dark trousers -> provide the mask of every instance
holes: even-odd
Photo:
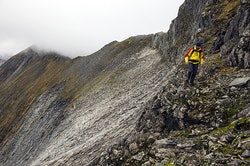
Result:
[[[193,85],[194,83],[195,78],[198,70],[198,64],[194,64],[190,63],[188,65],[188,79],[187,80],[189,84]]]

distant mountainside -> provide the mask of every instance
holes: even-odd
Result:
[[[2,65],[5,61],[6,60],[0,59],[0,65]]]
[[[249,165],[250,113],[250,22],[250,2],[246,0],[186,0],[179,10],[178,16],[172,23],[167,33],[160,32],[156,34],[131,37],[121,42],[113,41],[92,55],[71,59],[53,52],[41,51],[32,47],[25,50],[12,57],[0,66],[0,165],[10,166],[17,165],[113,165],[224,165]],[[186,76],[186,66],[183,61],[184,54],[197,40],[201,41],[205,50],[205,64],[200,66],[195,87],[184,87]]]

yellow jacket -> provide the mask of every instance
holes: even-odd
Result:
[[[203,64],[204,60],[204,50],[203,52],[202,48],[198,48],[195,46],[191,48],[190,48],[186,54],[185,55],[185,62],[188,63],[188,62],[194,64]]]

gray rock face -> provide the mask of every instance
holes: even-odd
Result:
[[[218,34],[210,41],[209,37],[214,30],[218,28],[223,20],[217,21],[216,21],[215,17],[220,11],[213,10],[213,6],[215,6],[224,2],[220,0],[200,1],[191,0],[193,1],[185,1],[183,5],[180,7],[178,17],[174,20],[173,20],[169,30],[167,33],[159,33],[155,34],[153,38],[153,42],[152,46],[159,49],[163,54],[163,59],[168,62],[172,63],[176,63],[177,57],[181,55],[183,56],[184,52],[190,47],[198,40],[204,43],[208,41],[212,43],[211,50],[208,47],[211,47],[207,45],[208,53],[215,53],[220,52],[221,56],[227,60],[228,65],[233,66],[237,66],[241,68],[250,68],[250,36],[250,14],[249,1],[241,1],[240,9],[237,9],[235,14],[229,19],[223,21],[227,21],[222,29],[218,29]],[[183,31],[184,29],[188,29],[188,31]]]
[[[228,85],[230,86],[248,86],[248,85],[250,81],[250,77],[246,77],[244,78],[238,78],[233,81]]]
[[[237,66],[241,68],[250,68],[250,16],[250,10],[249,5],[250,7],[250,2],[241,1],[241,5],[237,12],[237,13],[233,18],[228,24],[227,30],[226,30],[224,38],[225,43],[222,47],[222,51],[221,52],[222,56],[228,56],[227,60],[229,65],[232,66]]]
[[[62,114],[62,110],[67,106],[67,102],[63,103],[59,103],[57,99],[60,92],[65,85],[62,84],[41,96],[33,105],[28,112],[22,126],[16,134],[12,141],[7,144],[0,152],[4,152],[9,155],[5,157],[0,153],[1,164],[8,166],[13,165],[29,165],[31,164],[30,160],[34,160],[38,156],[40,152],[46,149],[46,145],[48,144],[48,140],[52,140],[51,135],[56,127],[63,121],[64,117]]]
[[[206,27],[202,20],[201,14],[203,11],[205,7],[206,0],[186,0],[182,6],[180,7],[177,18],[173,20],[167,33],[158,33],[154,35],[153,40],[153,46],[154,48],[158,48],[163,54],[163,59],[168,62],[175,63],[180,56],[183,55],[187,48],[191,46],[198,40],[203,41],[203,39],[200,34],[203,32]]]

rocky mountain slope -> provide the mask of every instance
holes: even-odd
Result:
[[[2,59],[1,59],[0,60],[0,66],[6,61]]]
[[[0,60],[0,65],[1,65],[5,62],[3,60]]]
[[[122,42],[112,42],[96,53],[87,57],[80,57],[72,60],[60,56],[54,53],[40,53],[31,48],[22,52],[11,59],[1,66],[1,143],[2,149],[1,162],[5,165],[31,165],[50,164],[55,165],[66,164],[71,165],[72,163],[86,165],[97,157],[111,145],[127,135],[133,130],[140,115],[141,106],[150,99],[153,94],[158,91],[161,85],[168,78],[162,79],[163,76],[167,76],[170,69],[167,68],[160,63],[161,57],[159,51],[150,47],[152,36],[142,36],[132,37]]]
[[[179,10],[178,16],[172,23],[168,32],[142,36],[131,37],[121,42],[113,41],[92,55],[71,59],[52,52],[40,51],[33,48],[29,48],[11,58],[0,67],[0,165],[10,166],[15,165],[181,165],[249,165],[249,161],[250,93],[250,65],[250,8],[250,3],[246,0],[186,0]],[[206,55],[205,64],[201,66],[195,87],[185,87],[184,82],[186,74],[186,67],[183,63],[183,53],[198,40],[202,41]]]

